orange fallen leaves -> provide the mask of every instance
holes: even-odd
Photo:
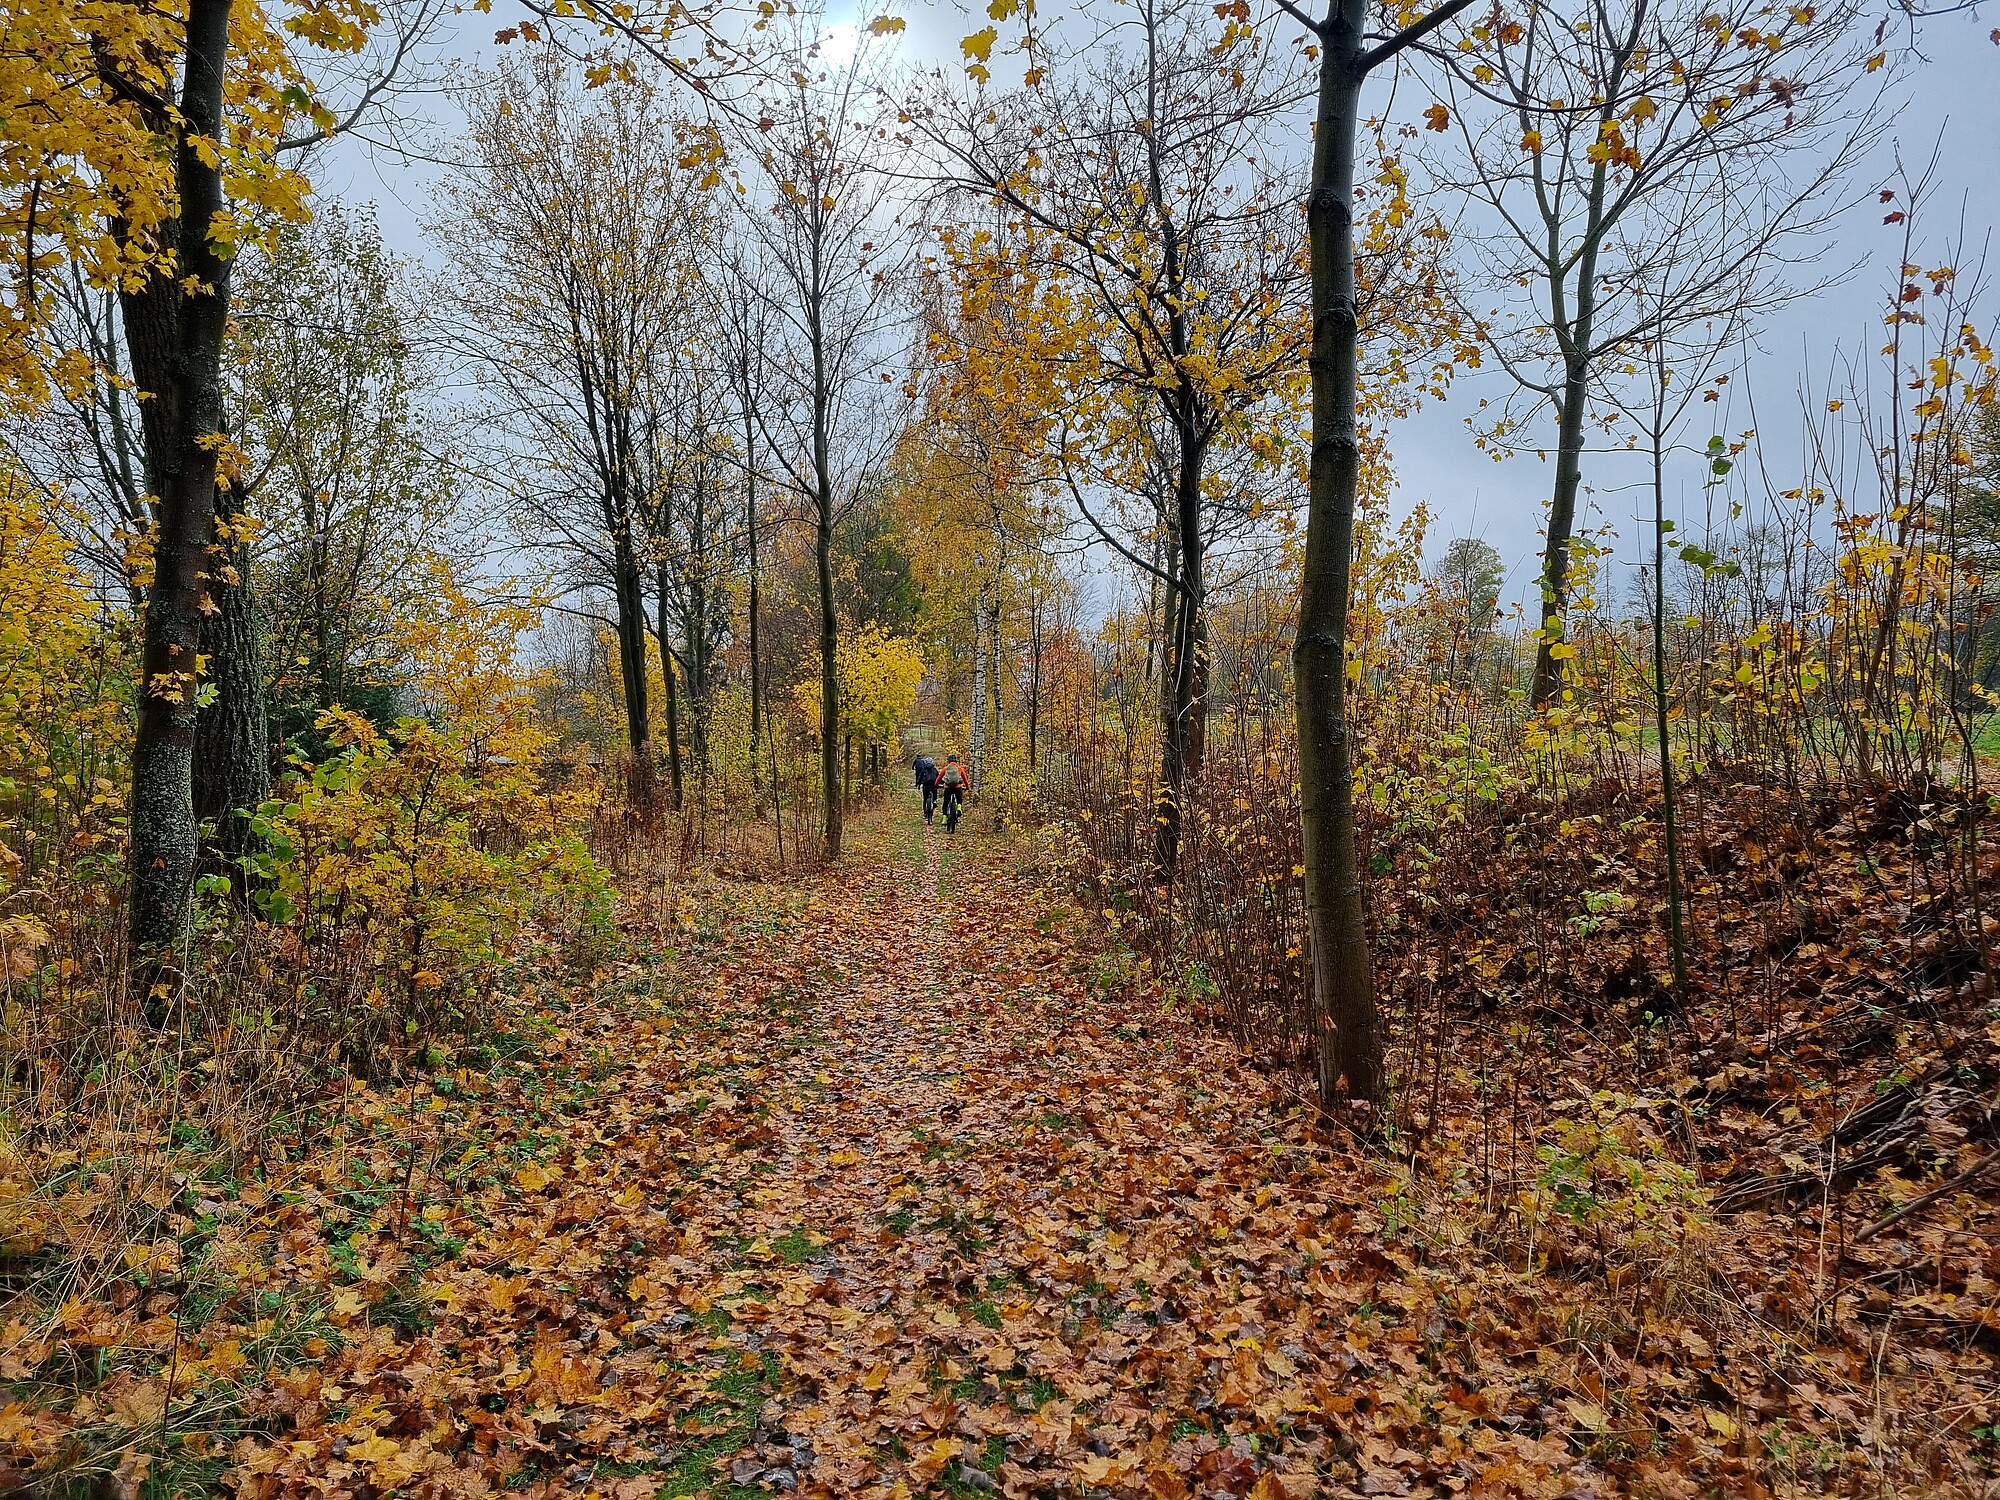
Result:
[[[118,1373],[78,1412],[0,1409],[0,1464],[44,1464],[85,1417],[141,1429],[208,1392],[242,1402],[251,1419],[213,1442],[241,1499],[599,1495],[618,1500],[754,1489],[884,1500],[920,1494],[1298,1500],[1320,1494],[1755,1493],[1773,1415],[1835,1443],[1864,1425],[1825,1370],[1809,1403],[1768,1383],[1749,1326],[1664,1320],[1577,1358],[1578,1302],[1554,1279],[1532,1281],[1385,1219],[1393,1178],[1307,1134],[1288,1098],[1216,1037],[1140,998],[1107,1003],[1088,990],[1089,959],[1028,920],[1043,896],[975,846],[960,846],[933,902],[922,867],[865,860],[777,902],[769,886],[706,885],[701,930],[676,960],[634,951],[584,987],[524,1001],[512,1058],[358,1096],[338,1153],[300,1161],[218,1208],[230,1237],[185,1258],[229,1252],[240,1291],[205,1325],[154,1302],[73,1301],[30,1362],[105,1349]],[[309,1313],[277,1355],[270,1295],[282,1287]]]

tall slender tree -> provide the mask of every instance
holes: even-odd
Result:
[[[1294,651],[1307,915],[1312,939],[1317,1083],[1322,1106],[1331,1107],[1344,1096],[1375,1103],[1385,1098],[1384,1049],[1366,930],[1366,909],[1356,846],[1352,730],[1347,714],[1347,639],[1356,509],[1361,483],[1362,451],[1359,429],[1361,328],[1356,297],[1355,165],[1362,90],[1371,74],[1468,8],[1474,0],[1453,0],[1413,13],[1393,8],[1383,31],[1371,33],[1369,0],[1333,0],[1324,16],[1315,17],[1288,0],[1278,4],[1314,36],[1318,50],[1318,87],[1307,217],[1310,244],[1312,437],[1307,535]]]
[[[749,739],[748,755],[754,803],[761,814],[762,803],[757,794],[767,722],[762,647],[763,576],[760,549],[759,482],[763,472],[758,416],[764,381],[766,319],[760,298],[751,289],[758,283],[754,269],[738,256],[730,256],[720,275],[710,281],[722,337],[717,351],[736,410],[741,447],[737,455],[742,499]]]
[[[651,798],[655,758],[649,697],[647,519],[657,507],[656,442],[687,361],[696,247],[706,242],[699,154],[651,84],[625,78],[588,92],[558,54],[543,52],[524,64],[509,65],[472,99],[474,161],[450,183],[442,230],[459,251],[460,298],[497,418],[540,456],[523,481],[519,503],[529,542],[556,548],[580,565],[578,583],[611,595],[634,804],[643,808]]]
[[[1874,99],[1856,91],[1880,66],[1853,0],[1778,8],[1758,0],[1603,0],[1567,8],[1526,0],[1471,14],[1427,48],[1438,61],[1446,99],[1429,120],[1458,145],[1435,165],[1441,181],[1477,207],[1459,230],[1477,273],[1464,284],[1518,303],[1475,318],[1488,349],[1527,399],[1529,413],[1506,412],[1486,436],[1489,442],[1547,450],[1547,438],[1529,436],[1534,408],[1555,422],[1554,463],[1541,581],[1542,623],[1532,701],[1542,705],[1558,691],[1571,550],[1592,410],[1616,411],[1615,383],[1631,349],[1734,308],[1765,309],[1824,283],[1824,271],[1795,264],[1817,261],[1820,235],[1854,187],[1850,169],[1879,132]]]
[[[824,853],[837,859],[844,839],[838,660],[841,624],[833,574],[837,533],[886,462],[901,424],[896,411],[905,401],[899,376],[888,364],[900,351],[895,337],[905,320],[901,280],[910,240],[895,219],[894,183],[870,165],[883,134],[878,71],[871,36],[864,34],[853,57],[836,67],[820,56],[814,16],[799,17],[786,37],[784,59],[758,97],[758,122],[742,132],[743,155],[755,165],[761,186],[744,213],[769,278],[761,289],[769,333],[765,362],[765,399],[758,409],[760,436],[775,479],[799,499],[812,533],[818,634],[820,763]]]

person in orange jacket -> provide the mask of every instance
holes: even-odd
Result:
[[[942,808],[948,833],[955,833],[956,825],[961,815],[964,798],[969,793],[971,778],[956,754],[951,754],[939,775],[938,788],[942,798]]]

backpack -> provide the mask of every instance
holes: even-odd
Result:
[[[942,773],[940,784],[948,789],[963,790],[969,784],[964,769],[956,764],[948,764]]]

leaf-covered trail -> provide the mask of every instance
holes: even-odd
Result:
[[[1217,1037],[1150,999],[1109,992],[1080,920],[988,843],[915,832],[901,815],[865,825],[862,845],[837,872],[802,883],[707,878],[683,905],[671,951],[631,951],[591,996],[552,981],[527,1054],[431,1094],[364,1100],[366,1180],[409,1183],[362,1220],[323,1217],[317,1234],[282,1234],[274,1275],[335,1285],[336,1347],[278,1382],[277,1423],[235,1450],[237,1488],[249,1497],[706,1494],[1114,1496],[1425,1494],[1552,1496],[1618,1492],[1592,1464],[1607,1451],[1661,1466],[1649,1493],[1680,1494],[1674,1471],[1742,1472],[1688,1395],[1684,1352],[1593,1374],[1549,1305],[1504,1276],[1472,1282],[1385,1221],[1387,1181],[1309,1141],[1294,1106]],[[1645,1412],[1643,1440],[1589,1434],[1610,1409]]]
[[[892,829],[888,849],[865,850],[769,954],[731,954],[717,989],[739,1005],[757,991],[784,1005],[788,1022],[764,1036],[754,1084],[774,1139],[733,1157],[690,1205],[684,1234],[700,1251],[668,1259],[658,1274],[701,1289],[689,1299],[727,1308],[736,1345],[773,1360],[774,1396],[732,1470],[732,1480],[864,1494],[876,1485],[1047,1493],[1136,1482],[1164,1495],[1211,1491],[1309,1494],[1325,1444],[1299,1440],[1281,1457],[1229,1449],[1217,1398],[1273,1431],[1312,1399],[1296,1385],[1305,1353],[1260,1306],[1260,1288],[1244,1277],[1272,1248],[1233,1232],[1258,1216],[1237,1194],[1248,1160],[1209,1141],[1242,1125],[1214,1091],[1232,1072],[1227,1048],[1212,1038],[1098,1012],[1077,953],[973,847],[927,830],[918,849]],[[1215,1264],[1230,1304],[1189,1321],[1171,1290]]]

